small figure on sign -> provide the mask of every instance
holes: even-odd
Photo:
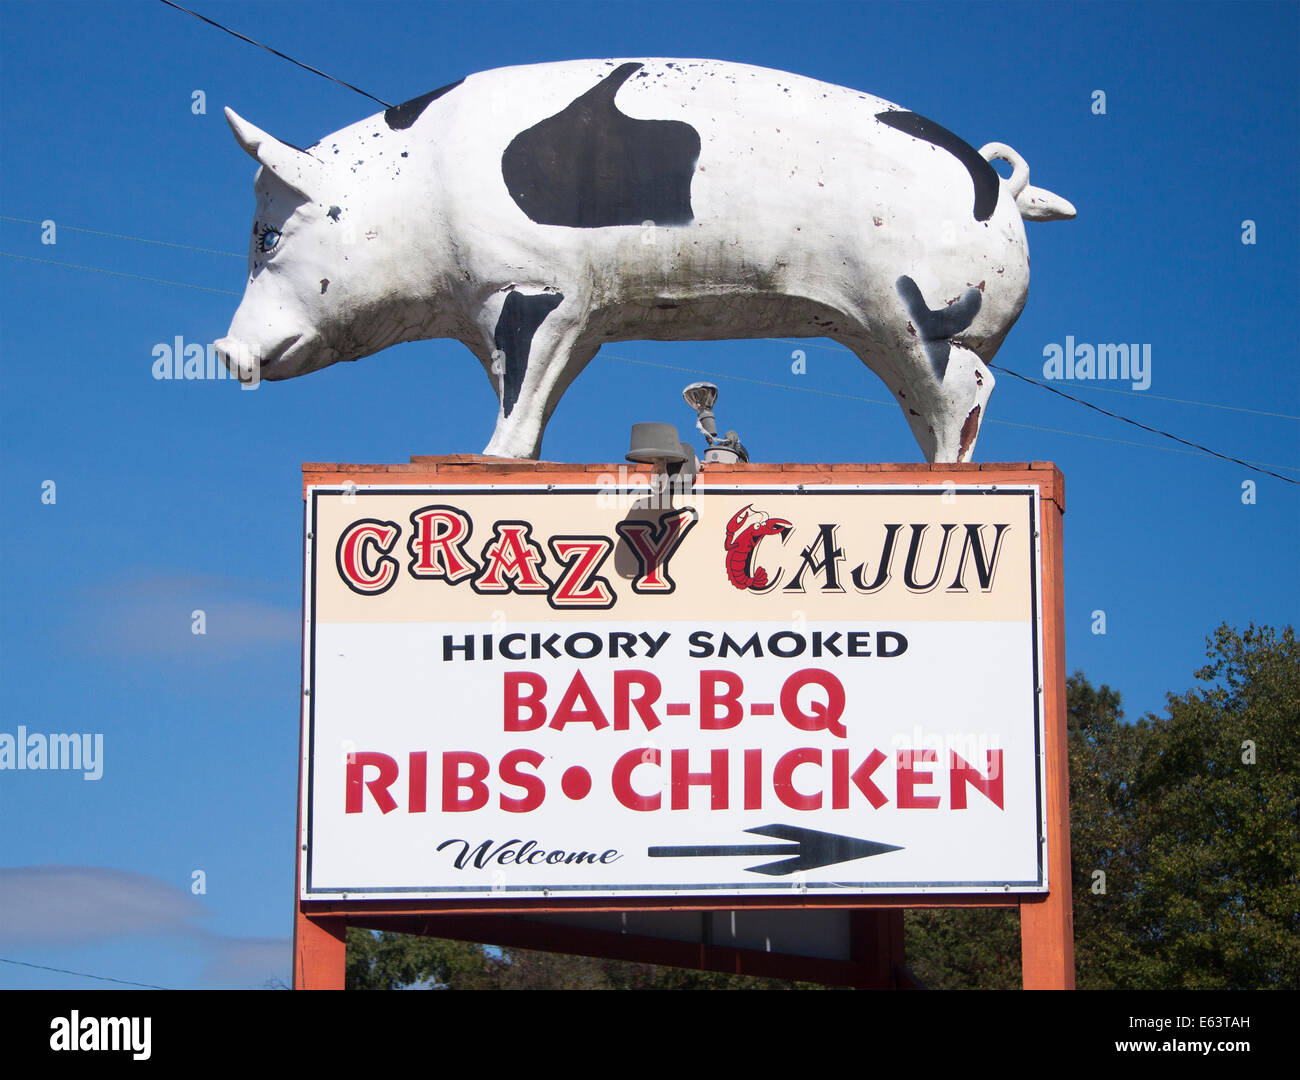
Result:
[[[770,535],[783,535],[794,527],[792,523],[784,519],[771,517],[766,512],[755,511],[751,503],[736,513],[728,523],[726,533],[726,564],[729,582],[737,589],[761,591],[777,583],[777,578],[770,581],[766,569],[753,567],[753,560],[758,546],[763,537]]]

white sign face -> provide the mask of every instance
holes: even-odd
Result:
[[[662,502],[592,487],[312,487],[307,496],[302,899],[1046,892],[1037,487],[939,486],[707,487]]]

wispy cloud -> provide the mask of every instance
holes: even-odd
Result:
[[[231,657],[299,642],[301,633],[300,607],[266,595],[279,590],[252,579],[205,576],[158,576],[129,580],[93,589],[78,597],[72,633],[90,653],[122,657],[181,657],[191,660],[227,660]]]
[[[291,971],[291,944],[289,938],[259,938],[227,936],[210,932],[200,925],[207,913],[200,899],[175,885],[144,874],[104,867],[74,866],[0,867],[0,947],[25,949],[99,944],[124,939],[179,937],[190,939],[198,950],[209,955],[200,981],[210,985],[254,987],[287,982]]]
[[[143,874],[107,868],[74,866],[41,866],[35,867],[0,868],[0,943],[29,945],[90,943],[142,933],[154,935],[175,932],[195,932],[195,922],[205,915],[202,904],[191,894],[173,885]]]

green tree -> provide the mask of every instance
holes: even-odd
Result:
[[[1136,726],[1137,758],[1130,782],[1124,877],[1108,876],[1108,892],[1115,891],[1124,947],[1107,956],[1107,984],[1141,989],[1294,987],[1300,984],[1300,656],[1293,629],[1250,628],[1240,633],[1224,624],[1207,643],[1208,663],[1195,673],[1203,686],[1168,698],[1166,717],[1147,716]]]
[[[1122,915],[1125,905],[1125,886],[1134,880],[1134,781],[1138,771],[1140,734],[1133,725],[1124,723],[1120,694],[1104,684],[1095,689],[1083,673],[1076,671],[1067,681],[1067,714],[1070,786],[1072,887],[1077,986],[1092,989],[1115,985],[1117,967],[1126,962],[1127,927]]]
[[[346,989],[574,989],[595,990],[618,989],[791,989],[804,985],[785,980],[767,979],[514,948],[487,948],[478,944],[350,928],[347,937]]]
[[[905,943],[907,963],[919,983],[928,989],[1018,989],[1021,985],[1021,956],[1018,914],[1012,909],[908,909],[905,913]]]
[[[434,989],[463,989],[492,988],[497,982],[495,969],[500,962],[481,945],[387,932],[377,933],[354,927],[347,930],[345,981],[346,989],[397,989],[418,986]]]

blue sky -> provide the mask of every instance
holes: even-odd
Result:
[[[177,338],[205,344],[225,334],[242,290],[254,168],[220,116],[225,104],[286,141],[304,146],[379,109],[378,105],[158,3],[0,3],[0,320],[3,579],[0,588],[0,729],[103,734],[104,775],[0,771],[0,957],[167,987],[256,986],[289,978],[297,737],[301,461],[396,462],[413,455],[480,451],[491,431],[495,402],[477,364],[459,342],[417,342],[297,380],[241,391],[233,382],[155,381],[153,347]],[[1027,226],[1034,268],[1028,306],[995,360],[1041,379],[1045,346],[1066,341],[1150,343],[1152,384],[1057,384],[1103,407],[1300,479],[1300,366],[1294,325],[1300,272],[1299,8],[1295,4],[229,3],[192,0],[200,12],[395,103],[485,68],[581,57],[704,56],[777,68],[871,92],[931,117],[972,143],[1009,142],[1030,162],[1034,182],[1073,201],[1077,220]],[[1294,622],[1300,590],[1296,487],[1184,449],[1004,375],[995,390],[976,456],[983,461],[1053,460],[1065,474],[1067,665],[1121,691],[1131,718],[1189,687],[1215,625]],[[622,343],[603,350],[569,392],[549,426],[544,456],[559,461],[621,460],[631,422],[663,418],[691,428],[679,388],[706,376],[721,385],[720,424],[739,429],[756,461],[918,461],[918,449],[880,380],[838,347],[808,347],[807,374],[792,374],[789,342]],[[0,963],[0,987],[95,987],[75,976]],[[207,634],[191,634],[192,610],[206,611]],[[41,243],[44,220],[56,222],[56,244]],[[1106,634],[1093,634],[1094,610],[1106,612]],[[189,245],[165,248],[95,233]]]

